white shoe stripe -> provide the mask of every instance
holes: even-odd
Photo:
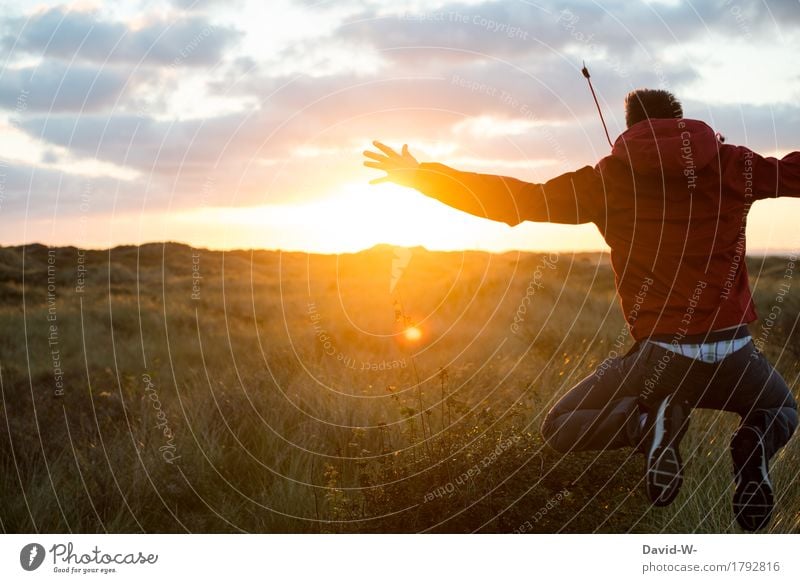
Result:
[[[652,459],[655,451],[660,445],[665,433],[665,413],[671,396],[667,396],[661,403],[658,408],[653,426],[654,434],[650,449],[648,456],[648,459]]]

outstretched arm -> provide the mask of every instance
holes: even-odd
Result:
[[[789,153],[781,159],[773,157],[763,157],[745,147],[739,146],[735,149],[739,157],[737,168],[731,173],[736,187],[743,191],[752,193],[756,199],[760,199],[780,197],[800,197],[800,151]]]
[[[508,177],[459,171],[439,163],[420,163],[408,152],[408,148],[405,144],[400,153],[377,141],[374,145],[380,152],[365,151],[365,166],[385,171],[387,175],[370,181],[375,184],[387,181],[414,188],[423,193],[455,208],[483,218],[504,222],[513,226],[525,220],[574,224],[593,222],[604,200],[602,181],[598,172],[590,166],[557,177],[543,184],[530,183]]]

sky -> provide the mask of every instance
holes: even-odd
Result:
[[[35,243],[96,248],[170,240],[211,248],[262,248],[335,253],[355,251],[380,243],[447,249],[597,250],[606,247],[594,225],[565,226],[527,222],[514,228],[461,213],[413,191],[392,185],[368,186],[377,173],[362,166],[362,152],[375,138],[395,147],[407,144],[417,159],[538,182],[597,161],[610,151],[580,68],[586,60],[613,139],[624,130],[623,97],[636,87],[668,88],[682,100],[686,117],[704,119],[732,143],[745,145],[761,154],[780,157],[798,148],[800,125],[800,74],[795,63],[800,39],[800,4],[796,1],[477,1],[327,1],[173,0],[45,2],[0,0],[0,245]],[[759,253],[800,249],[800,200],[781,199],[754,204],[748,228],[748,248]]]

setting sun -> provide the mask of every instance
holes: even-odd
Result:
[[[326,253],[354,252],[381,243],[406,246],[422,245],[432,249],[472,248],[477,245],[477,232],[506,231],[503,226],[453,211],[441,204],[407,188],[389,184],[371,186],[365,181],[347,183],[316,199],[300,203],[233,208],[200,208],[185,214],[183,218],[187,225],[209,224],[208,233],[215,233],[220,239],[215,243],[221,247],[234,246],[272,247],[279,237],[285,249],[301,249]]]

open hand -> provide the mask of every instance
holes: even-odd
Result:
[[[418,161],[409,153],[407,145],[403,145],[401,152],[399,153],[378,141],[373,141],[373,145],[381,152],[365,150],[362,154],[370,160],[364,161],[364,166],[384,171],[387,175],[371,180],[369,184],[379,184],[385,182],[391,182],[405,186],[412,186],[416,172],[419,166]]]

